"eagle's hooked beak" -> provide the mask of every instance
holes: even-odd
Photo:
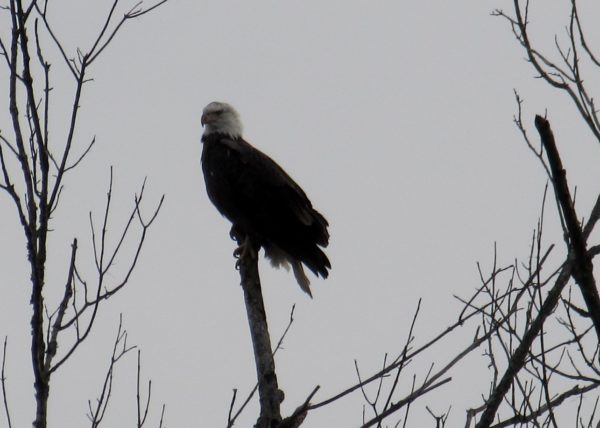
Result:
[[[204,113],[201,117],[201,123],[202,127],[204,127],[208,120],[206,113],[205,115]]]

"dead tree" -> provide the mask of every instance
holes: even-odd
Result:
[[[567,178],[567,174],[560,155],[560,142],[555,141],[549,121],[544,117],[537,115],[534,122],[541,141],[539,149],[530,141],[522,115],[522,100],[517,94],[518,112],[515,121],[529,147],[541,162],[551,183],[563,230],[566,257],[556,272],[553,286],[547,291],[538,290],[537,305],[529,312],[531,319],[524,333],[516,336],[520,345],[507,351],[508,364],[498,382],[494,381],[489,395],[481,411],[476,427],[505,426],[514,423],[541,422],[545,426],[558,426],[555,410],[570,396],[580,396],[597,387],[599,381],[598,346],[600,335],[600,303],[593,268],[593,259],[598,253],[599,245],[592,245],[587,241],[600,215],[600,192],[586,222],[580,221]],[[493,14],[505,18],[510,24],[513,32],[538,76],[554,88],[564,92],[575,105],[585,125],[600,144],[600,123],[594,101],[585,84],[584,74],[591,69],[596,71],[600,64],[586,38],[575,0],[571,0],[566,43],[555,37],[557,61],[532,44],[528,28],[532,20],[529,1],[514,0],[512,14],[497,9]],[[556,308],[562,301],[565,313],[558,315],[559,322],[567,329],[569,337],[559,344],[549,347],[544,334],[545,325],[550,316],[556,316]],[[538,391],[543,391],[537,403],[531,400],[534,389],[519,382],[520,371],[537,365]],[[501,405],[511,391],[519,390],[521,401],[513,401],[512,410],[513,416],[502,422],[497,422]],[[558,393],[550,391],[552,378],[579,381],[571,389]],[[566,298],[564,291],[572,278],[585,307],[578,307],[571,293]],[[567,356],[570,362],[568,366],[554,356],[558,349],[560,356]],[[596,334],[590,338],[591,330]],[[578,426],[583,420],[576,420]],[[534,351],[538,345],[541,349]]]
[[[412,426],[409,419],[419,400],[428,393],[454,381],[451,370],[461,363],[467,355],[484,353],[482,366],[489,369],[489,390],[483,391],[481,401],[457,412],[464,415],[464,426],[477,428],[520,426],[556,427],[565,426],[595,426],[600,422],[597,407],[600,402],[600,302],[593,267],[594,258],[600,253],[600,243],[589,242],[600,216],[600,188],[591,210],[583,214],[579,212],[561,153],[567,146],[566,142],[557,141],[551,129],[562,125],[551,113],[524,118],[522,98],[516,93],[517,107],[515,122],[527,145],[541,165],[541,173],[547,175],[549,184],[540,198],[541,208],[539,219],[531,237],[528,258],[500,266],[495,248],[491,272],[486,273],[479,267],[481,284],[470,297],[457,297],[465,306],[455,322],[431,338],[419,339],[416,326],[421,303],[417,306],[412,325],[406,328],[406,339],[395,356],[384,356],[381,370],[365,377],[356,363],[357,382],[334,396],[301,406],[302,416],[294,426],[301,424],[306,415],[354,393],[362,393],[365,399],[362,426]],[[532,44],[528,26],[535,18],[530,13],[531,0],[513,0],[512,12],[497,10],[492,14],[505,19],[537,75],[553,88],[563,92],[577,110],[585,126],[600,144],[600,120],[594,98],[586,85],[586,76],[600,69],[600,58],[587,38],[576,0],[569,0],[571,13],[568,17],[566,41],[557,36],[551,42],[556,47],[553,56]],[[562,251],[557,243],[545,243],[544,222],[550,211],[560,219],[564,240]],[[433,345],[440,343],[456,343],[456,338],[464,339],[466,332],[471,338],[446,361],[440,361],[439,356],[430,352]],[[437,428],[448,423],[453,397],[448,397],[442,414],[424,406]],[[431,361],[430,369],[421,374],[411,369],[417,359]],[[228,427],[232,426],[251,396],[234,413],[235,393],[228,419]],[[540,144],[535,143],[528,131],[532,127],[538,132]],[[549,211],[548,200],[555,201],[556,210]]]
[[[90,212],[90,226],[96,272],[89,277],[78,269],[78,239],[72,239],[68,273],[61,286],[64,290],[60,302],[46,302],[47,288],[59,286],[46,281],[48,238],[65,184],[95,144],[95,139],[84,145],[75,137],[80,106],[85,87],[90,83],[93,67],[125,23],[149,12],[165,2],[160,1],[148,7],[139,2],[120,18],[116,17],[120,0],[114,1],[96,38],[90,47],[71,53],[66,50],[53,27],[48,1],[8,0],[8,6],[1,9],[3,20],[9,23],[0,34],[0,55],[7,73],[2,75],[9,94],[7,116],[12,129],[0,133],[0,188],[12,202],[25,236],[30,273],[32,316],[31,321],[31,352],[36,408],[33,426],[39,428],[47,427],[47,407],[52,377],[90,335],[101,304],[126,285],[136,265],[149,228],[160,210],[162,199],[147,219],[142,215],[140,205],[144,192],[144,184],[134,198],[128,221],[117,237],[117,244],[111,248],[107,242],[113,184],[113,174],[111,169],[105,209],[98,229]],[[72,78],[74,93],[68,119],[66,139],[54,138],[55,116],[50,97],[67,96],[52,87],[52,66],[64,68]],[[123,262],[128,259],[129,267],[120,279],[109,274],[117,259]],[[134,243],[133,254],[123,254],[124,242]],[[60,56],[51,60],[49,53],[55,49]],[[69,340],[66,332],[74,332],[75,340]],[[7,416],[9,409],[4,393]]]

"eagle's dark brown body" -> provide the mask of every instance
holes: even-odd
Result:
[[[302,271],[301,262],[318,276],[327,277],[330,263],[327,257],[320,247],[326,247],[329,241],[328,224],[325,218],[315,210],[304,192],[284,170],[269,157],[243,140],[241,136],[232,136],[217,132],[203,134],[202,166],[208,196],[219,212],[232,222],[234,230],[250,236],[263,247],[274,265],[290,263],[302,288],[310,294],[306,277]]]

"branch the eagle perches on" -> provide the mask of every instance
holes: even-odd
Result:
[[[283,394],[278,387],[273,355],[261,288],[258,266],[258,252],[260,248],[249,236],[235,236],[239,246],[234,255],[239,256],[236,266],[239,270],[253,347],[257,373],[260,407],[260,415],[256,425],[257,428],[268,428],[277,426],[281,421],[280,404],[283,399]]]
[[[301,425],[308,411],[309,401],[317,390],[315,390],[309,397],[292,415],[282,420],[280,406],[285,394],[279,389],[275,367],[274,358],[264,304],[258,267],[258,254],[261,247],[250,236],[244,235],[232,228],[231,236],[239,244],[233,255],[237,258],[236,267],[239,271],[253,347],[257,375],[260,409],[260,414],[254,428],[293,428]]]

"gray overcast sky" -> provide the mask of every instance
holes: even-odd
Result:
[[[331,244],[328,251],[333,267],[329,280],[312,280],[313,300],[302,294],[290,273],[275,271],[262,260],[260,268],[272,336],[282,333],[294,303],[296,320],[276,360],[281,388],[285,391],[284,413],[290,413],[318,383],[317,402],[356,382],[354,359],[366,374],[378,369],[385,353],[396,355],[402,348],[418,299],[424,298],[415,333],[419,344],[455,321],[461,307],[452,295],[468,296],[478,284],[476,261],[489,270],[497,241],[500,265],[526,255],[540,208],[545,175],[511,123],[516,107],[512,88],[517,88],[526,101],[524,115],[531,125],[534,114],[547,110],[559,142],[570,141],[566,157],[571,183],[578,185],[578,207],[587,214],[600,178],[597,166],[600,149],[577,119],[572,105],[534,77],[505,22],[489,14],[503,2],[295,1],[210,1],[172,0],[151,14],[128,23],[92,71],[94,79],[86,88],[76,143],[82,148],[96,135],[97,145],[67,183],[52,235],[48,290],[57,299],[63,284],[72,237],[79,237],[82,257],[91,255],[87,212],[101,215],[111,164],[115,172],[114,230],[122,226],[143,178],[147,177],[147,211],[166,193],[166,204],[151,232],[132,282],[100,312],[94,335],[52,381],[51,426],[86,426],[87,401],[98,394],[121,312],[132,343],[142,349],[143,375],[153,380],[152,416],[156,427],[161,403],[167,403],[167,427],[224,427],[233,387],[244,397],[256,380],[238,273],[234,270],[228,221],[220,217],[206,196],[200,168],[201,109],[214,99],[232,103],[241,113],[247,140],[276,159],[302,186],[331,224]],[[8,383],[14,426],[26,426],[32,421],[32,379],[28,355],[30,314],[24,240],[6,195],[0,198],[2,244],[0,248],[0,336],[8,335]],[[440,413],[452,405],[451,426],[464,425],[464,408],[480,405],[480,395],[487,391],[486,359],[473,357],[452,373],[456,380],[417,404],[412,426],[419,426],[425,404]],[[50,18],[70,52],[89,47],[110,2],[66,1],[50,3]],[[118,367],[114,399],[105,426],[132,426],[135,409],[134,355]],[[359,394],[310,414],[305,427],[358,426],[361,420],[363,399]],[[71,104],[72,85],[57,58],[53,67],[55,99],[55,142],[65,133],[63,116]],[[554,33],[564,31],[566,9],[544,10],[538,7],[532,12],[542,43],[552,47]],[[442,364],[470,341],[471,331],[411,367],[421,378],[432,361]],[[547,226],[548,239],[560,240],[554,206],[550,204]],[[252,406],[238,425],[249,426],[256,413]],[[6,100],[6,69],[0,67],[1,94]],[[0,128],[9,129],[6,114],[2,113]]]

